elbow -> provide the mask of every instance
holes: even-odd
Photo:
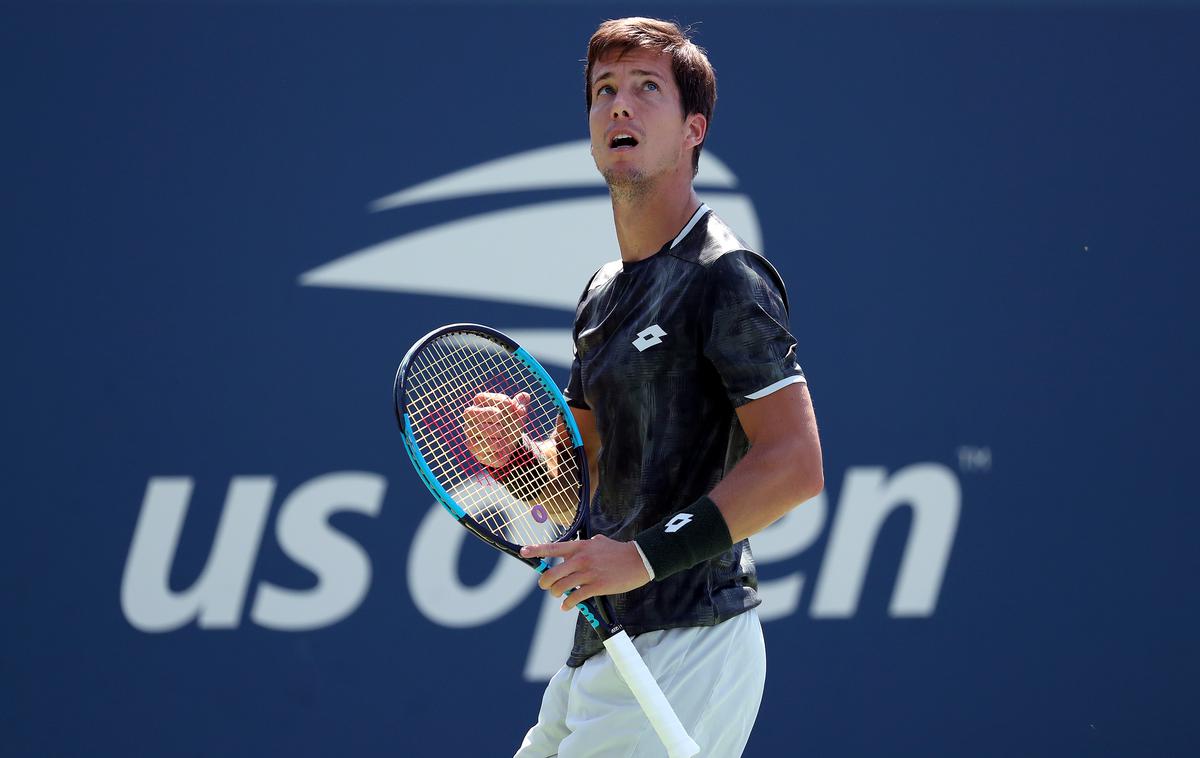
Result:
[[[795,489],[796,503],[799,504],[807,501],[817,496],[823,491],[824,485],[823,475],[819,467],[812,471],[807,471],[798,475],[795,485]]]
[[[763,495],[770,493],[769,498],[774,503],[776,519],[792,508],[817,496],[824,490],[821,450],[800,440],[788,440],[776,445],[751,448],[756,460],[755,467],[765,475]]]
[[[792,474],[790,483],[792,492],[795,498],[795,504],[803,503],[819,495],[824,490],[824,482],[822,462],[819,451],[815,452],[808,449],[796,451],[793,459]]]
[[[810,499],[822,493],[824,488],[824,480],[822,468],[818,464],[811,482],[811,490],[805,499]]]

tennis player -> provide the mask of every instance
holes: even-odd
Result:
[[[605,595],[681,720],[707,757],[741,756],[757,715],[765,680],[765,658],[750,537],[823,489],[821,453],[814,413],[788,324],[787,296],[780,276],[697,197],[692,185],[716,100],[715,75],[707,57],[675,24],[643,17],[604,22],[590,39],[585,73],[592,155],[610,190],[620,258],[593,274],[578,304],[573,332],[576,354],[565,395],[582,434],[594,486],[587,540],[527,547],[524,555],[563,559],[540,577],[539,585],[556,596],[578,587],[562,604],[566,611],[585,598]],[[666,752],[595,634],[581,618],[569,657],[545,691],[537,723],[528,731],[516,757],[661,756]],[[529,460],[553,459],[554,440],[532,446],[516,434],[528,397],[481,394],[466,415],[467,437],[481,463],[502,466],[523,453]]]

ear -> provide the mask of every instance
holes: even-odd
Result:
[[[697,113],[692,113],[685,120],[685,146],[690,147],[694,147],[702,143],[705,139],[707,132],[707,120],[704,115]]]

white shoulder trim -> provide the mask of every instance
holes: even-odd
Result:
[[[795,383],[806,383],[806,378],[801,375],[794,375],[778,381],[753,393],[746,395],[746,399],[755,400],[760,399],[769,395],[785,387]]]
[[[693,228],[699,220],[709,209],[705,202],[701,204],[680,233],[675,237],[670,246],[671,249],[676,246]]]

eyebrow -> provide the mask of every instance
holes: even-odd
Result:
[[[636,75],[646,76],[658,79],[665,79],[664,75],[660,73],[638,69],[632,69],[629,74]],[[613,71],[604,71],[593,77],[593,86],[606,78],[613,78]]]

